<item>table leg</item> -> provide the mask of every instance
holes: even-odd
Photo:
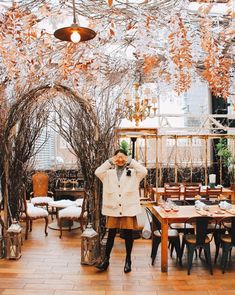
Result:
[[[159,204],[159,202],[161,197],[161,193],[157,192],[156,193],[156,201],[158,206]]]
[[[163,223],[161,225],[162,229],[161,240],[161,271],[163,272],[167,272],[168,270],[168,224],[167,220],[163,220]]]
[[[231,203],[234,204],[235,204],[235,191],[233,191],[231,197]]]

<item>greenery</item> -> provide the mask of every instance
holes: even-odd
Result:
[[[225,167],[229,167],[229,166],[234,160],[232,156],[232,153],[227,144],[227,140],[225,139],[220,139],[219,143],[217,145],[216,143],[216,148],[217,154],[220,158],[221,157],[223,164]]]
[[[125,140],[122,140],[119,146],[119,148],[125,151],[126,151],[127,155],[130,155],[131,154],[130,147],[129,143]]]
[[[232,152],[229,147],[226,139],[220,139],[219,143],[217,144],[216,145],[216,150],[217,154],[220,158],[223,166],[228,168],[230,183],[234,183],[235,181],[235,162],[235,158],[232,153]]]

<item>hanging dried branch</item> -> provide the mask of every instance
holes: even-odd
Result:
[[[180,16],[176,17],[178,18],[172,20],[172,26],[175,30],[168,36],[169,45],[170,47],[169,51],[170,51],[171,58],[175,66],[174,79],[175,84],[174,89],[178,95],[188,90],[191,84],[191,80],[190,69],[192,66],[191,44],[187,38],[187,31]]]
[[[95,87],[101,91],[109,86],[113,75],[122,75],[119,84],[120,89],[125,89],[127,79],[130,85],[135,75],[135,69],[139,65],[129,58],[130,48],[140,59],[145,60],[143,71],[143,81],[167,81],[171,87],[176,85],[178,93],[186,90],[193,79],[197,78],[197,72],[189,65],[194,62],[201,63],[204,58],[204,52],[198,43],[199,29],[199,21],[204,18],[211,19],[214,27],[217,22],[216,18],[208,14],[209,9],[202,8],[194,13],[188,11],[186,1],[146,1],[140,2],[120,0],[114,1],[94,0],[86,0],[76,1],[76,9],[78,14],[88,18],[91,26],[97,33],[97,37],[90,42],[82,43],[78,46],[57,41],[50,32],[42,28],[45,23],[50,27],[56,28],[57,24],[66,16],[72,16],[72,8],[71,1],[64,1],[52,2],[48,0],[41,0],[37,1],[30,0],[26,1],[18,1],[17,4],[0,16],[0,54],[2,61],[0,68],[1,79],[8,78],[8,87],[16,93],[31,89],[47,83],[54,84],[62,83],[81,92],[83,88],[91,89]],[[163,37],[168,29],[175,32],[175,39],[180,41],[179,51],[175,52],[174,36],[170,36],[170,56]],[[220,36],[220,32],[228,28],[231,21],[231,16],[228,12],[223,21],[219,21],[220,28],[218,32],[214,30],[215,39]],[[231,51],[232,45],[231,38],[224,48],[227,53]],[[171,19],[178,19],[178,23],[170,22]],[[191,58],[191,48],[196,54]],[[174,31],[177,24],[180,32]],[[120,52],[124,54],[120,60]],[[204,5],[208,8],[208,4]]]
[[[202,41],[202,46],[207,55],[204,61],[205,68],[202,74],[204,78],[208,83],[209,87],[211,91],[215,96],[222,97],[226,99],[230,96],[230,86],[232,65],[232,61],[231,57],[225,57],[223,53],[224,46],[225,42],[225,35],[220,36],[220,43],[219,45],[213,37],[210,30],[209,31],[207,27],[212,26],[212,22],[205,21],[201,23],[201,29],[203,38]]]

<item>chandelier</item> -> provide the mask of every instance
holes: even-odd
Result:
[[[136,82],[133,85],[133,89],[134,91],[132,96],[129,91],[125,92],[125,96],[124,98],[125,102],[124,106],[125,106],[123,114],[124,117],[131,121],[135,121],[135,125],[139,127],[139,123],[147,118],[147,117],[152,118],[156,116],[157,106],[158,99],[155,97],[151,97],[151,91],[148,87],[143,91],[143,95],[141,95],[140,88],[140,83]]]
[[[77,24],[76,13],[75,4],[75,0],[73,0],[73,23],[70,27],[66,27],[58,29],[54,32],[54,36],[62,41],[67,41],[75,43],[78,43],[82,41],[87,41],[93,39],[96,35],[96,33],[92,30],[89,28],[84,27],[80,27],[78,23]]]

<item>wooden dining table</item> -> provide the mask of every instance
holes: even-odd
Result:
[[[168,272],[168,228],[169,224],[174,223],[180,223],[184,222],[189,218],[198,216],[203,215],[210,216],[214,218],[219,222],[222,218],[234,216],[235,212],[235,205],[232,205],[232,209],[225,211],[220,209],[218,205],[212,205],[208,207],[209,211],[200,210],[196,210],[195,206],[179,206],[179,211],[177,212],[169,211],[171,212],[166,212],[163,207],[157,206],[152,206],[152,212],[160,222],[162,231],[161,236],[161,272]]]
[[[235,191],[232,190],[228,188],[224,188],[223,186],[222,191],[222,195],[226,196],[227,197],[231,199],[232,204],[235,204]],[[164,187],[159,187],[157,188],[153,188],[154,193],[156,197],[156,200],[158,204],[160,198],[164,193]],[[206,196],[206,187],[204,187],[202,186],[200,190],[200,195],[202,196]],[[184,190],[184,186],[181,186],[181,194],[183,198]]]

